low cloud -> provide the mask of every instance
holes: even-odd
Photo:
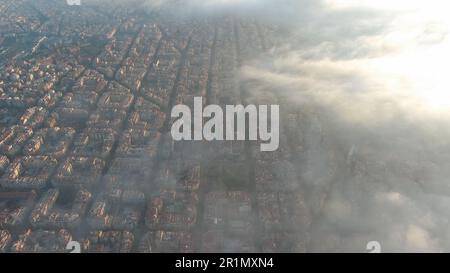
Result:
[[[269,24],[281,24],[289,35],[283,38],[264,55],[244,64],[241,70],[240,79],[251,83],[252,91],[269,90],[283,98],[302,113],[305,125],[303,129],[305,153],[295,155],[302,160],[302,182],[308,187],[308,203],[314,217],[308,251],[364,251],[367,241],[380,241],[383,251],[450,251],[450,238],[448,209],[450,205],[450,102],[449,58],[450,46],[448,34],[450,24],[446,14],[446,1],[432,0],[427,2],[398,0],[387,1],[315,0],[217,0],[207,1],[193,0],[179,1],[178,8],[173,9],[174,0],[149,0],[146,5],[151,9],[169,9],[177,16],[215,15],[219,14],[255,16]]]
[[[378,240],[385,251],[449,251],[450,244],[447,209],[450,204],[450,188],[448,184],[450,149],[450,96],[447,91],[450,85],[445,74],[449,67],[443,60],[448,56],[448,25],[445,20],[441,21],[430,13],[428,17],[412,12],[403,12],[392,9],[373,8],[351,5],[336,7],[323,5],[313,20],[293,30],[299,42],[288,41],[285,46],[273,50],[271,54],[243,67],[241,75],[243,80],[251,80],[255,90],[270,89],[305,112],[305,120],[322,128],[315,134],[320,134],[324,141],[319,141],[315,138],[305,138],[307,150],[306,162],[310,163],[303,173],[303,180],[314,189],[311,201],[325,192],[326,201],[321,209],[316,211],[317,216],[311,236],[311,251],[362,251],[367,241]],[[329,180],[324,180],[324,174],[332,165],[335,170]],[[310,201],[311,206],[318,204]],[[320,184],[316,181],[327,181]]]

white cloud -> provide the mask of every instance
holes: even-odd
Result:
[[[448,61],[450,49],[448,19],[442,15],[446,5],[429,7],[429,2],[415,1],[408,11],[399,10],[411,1],[369,1],[379,3],[374,6],[367,1],[332,1],[325,1],[324,5],[308,21],[293,25],[298,39],[294,37],[289,40],[290,45],[283,47],[269,56],[243,67],[241,77],[274,90],[298,105],[298,110],[315,108],[314,114],[305,111],[308,121],[320,122],[326,147],[323,142],[307,141],[308,153],[306,162],[310,162],[304,174],[305,184],[323,180],[323,174],[334,159],[326,154],[333,154],[336,161],[346,157],[351,147],[357,147],[350,165],[339,165],[334,179],[327,180],[329,187],[314,183],[315,192],[329,191],[327,201],[312,233],[312,250],[364,251],[366,241],[379,240],[385,251],[450,251],[450,237],[447,229],[449,218],[447,210],[450,200],[450,188],[448,184],[450,150],[450,79],[447,75],[450,69]]]
[[[450,199],[450,93],[449,61],[450,55],[448,1],[438,0],[386,0],[382,1],[358,0],[217,0],[213,1],[187,0],[177,11],[189,15],[200,13],[213,14],[217,12],[233,11],[233,14],[260,15],[261,20],[276,20],[289,29],[290,36],[269,54],[243,66],[240,78],[253,80],[255,90],[272,90],[279,93],[304,111],[305,125],[305,145],[307,149],[305,164],[302,182],[314,190],[308,201],[313,211],[322,210],[311,232],[311,251],[364,251],[367,241],[380,241],[384,251],[450,251],[449,213]],[[163,7],[171,0],[148,0],[151,7]],[[324,206],[320,206],[324,191],[328,194]],[[337,169],[329,180],[328,170]],[[349,151],[353,147],[355,151],[348,161]],[[323,135],[323,141],[318,141],[317,134]]]

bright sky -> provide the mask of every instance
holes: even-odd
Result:
[[[341,9],[365,7],[385,11],[391,11],[399,14],[382,40],[387,43],[393,45],[399,49],[399,53],[394,56],[388,56],[368,61],[370,67],[387,76],[397,76],[410,81],[413,90],[409,90],[434,111],[450,111],[450,43],[449,39],[450,21],[448,14],[450,7],[450,1],[443,0],[326,0],[326,4],[333,9]]]

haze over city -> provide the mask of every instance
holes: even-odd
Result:
[[[450,250],[449,216],[450,198],[450,80],[448,76],[450,55],[448,3],[442,0],[419,1],[323,0],[82,0],[80,6],[70,6],[63,0],[0,0],[0,252],[68,252],[66,246],[69,241],[80,242],[82,252],[367,252],[366,245],[372,241],[379,242],[383,252],[446,252]],[[261,141],[175,141],[169,131],[174,121],[170,114],[174,106],[183,104],[193,108],[194,97],[202,97],[204,105],[280,105],[279,149],[272,152],[260,151]]]

